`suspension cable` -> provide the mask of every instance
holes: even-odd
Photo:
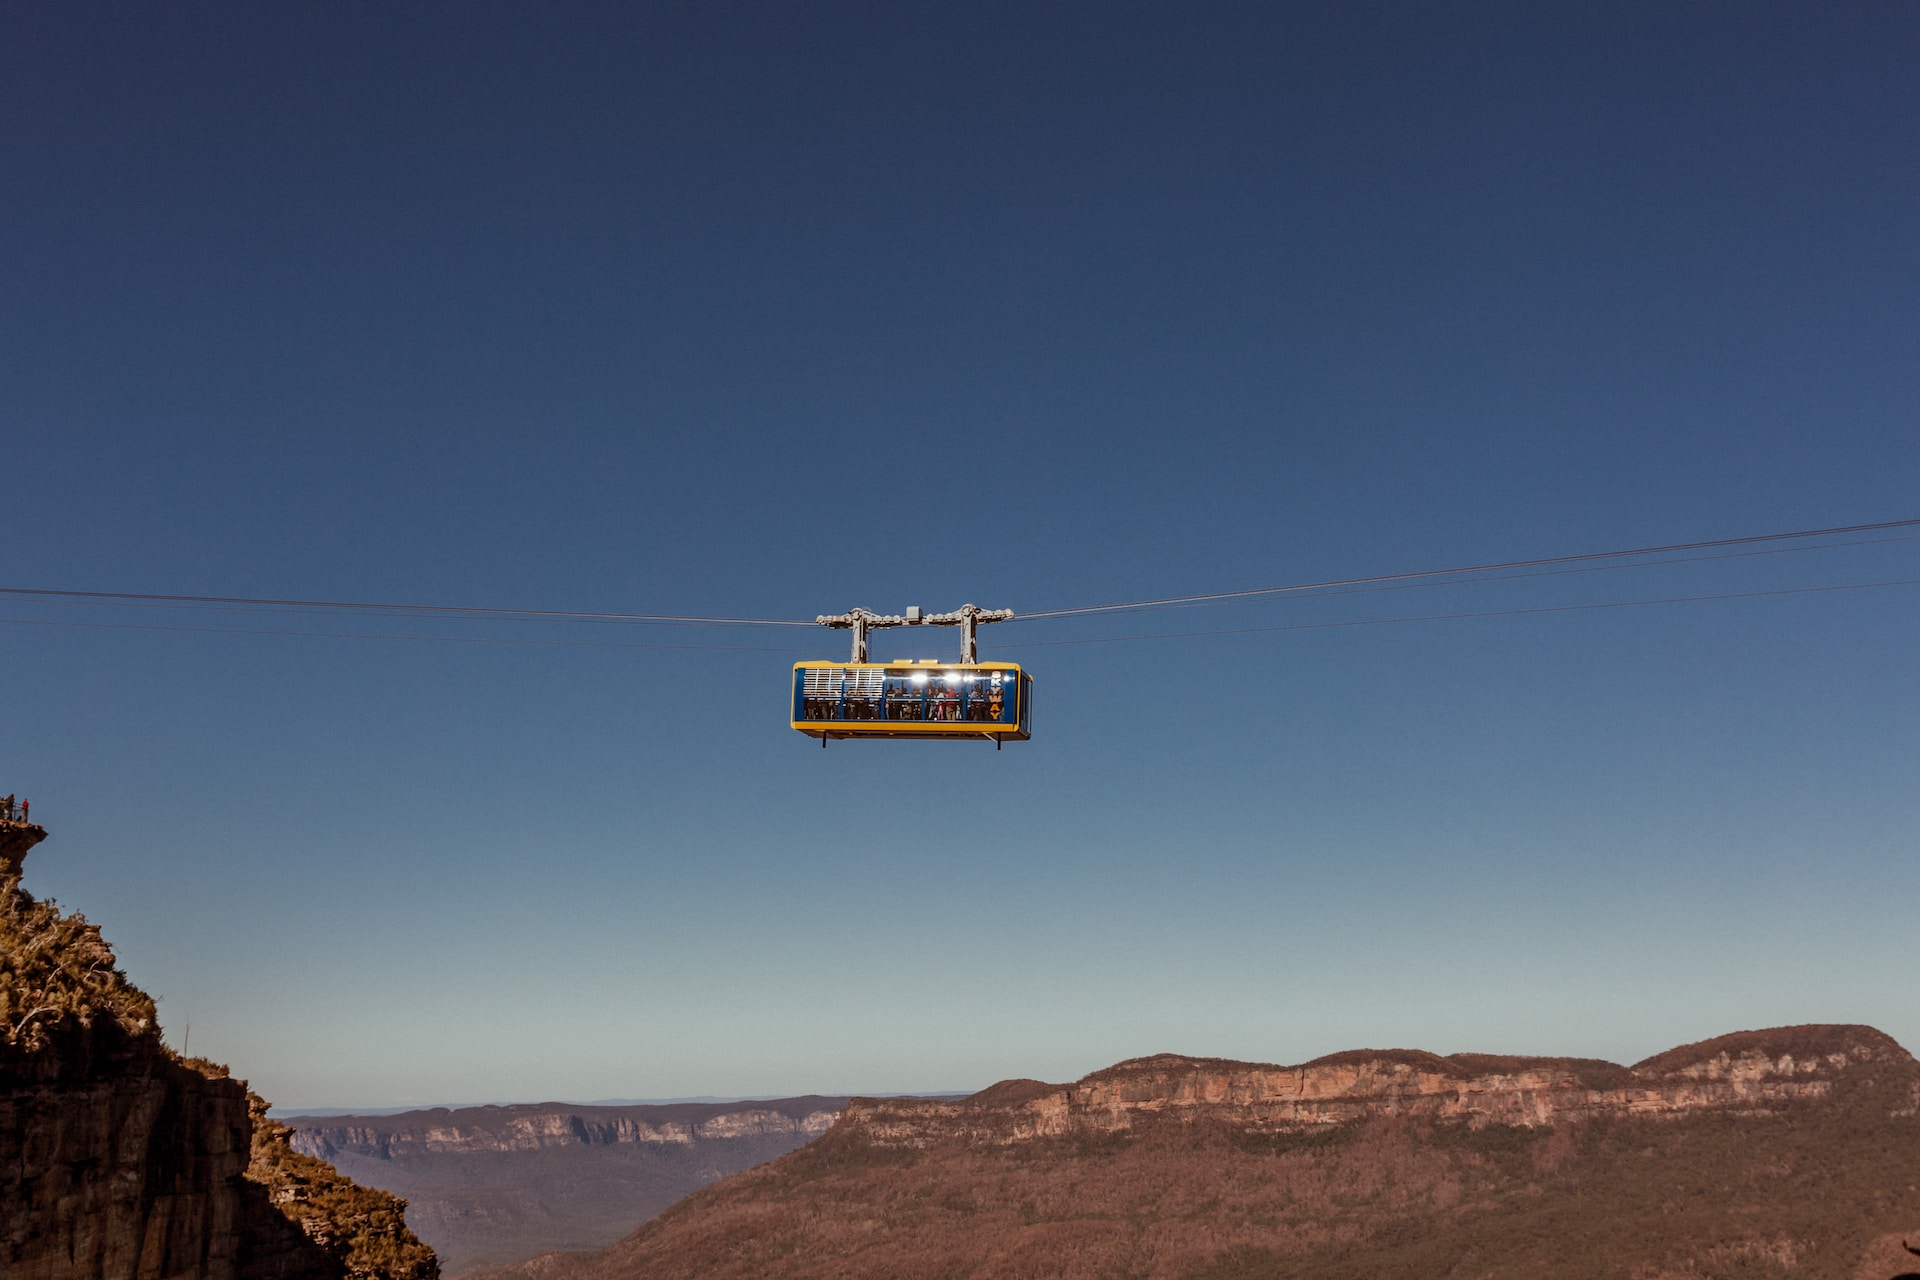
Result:
[[[697,651],[695,652],[808,653],[813,646],[758,646],[551,639],[525,636],[500,637],[413,633],[384,633],[227,627],[197,627],[172,625],[0,617],[0,626],[18,626],[217,635],[446,643],[498,646]]]
[[[490,620],[570,621],[633,624],[809,628],[819,625],[816,620],[512,608],[505,607],[99,591],[56,588],[0,587],[0,595],[82,602],[332,611]],[[1920,527],[1920,517],[1852,525],[1481,564],[1020,613],[1012,621],[1031,621],[1197,605],[1346,588],[1378,587],[1468,575],[1578,564],[1852,534]]]
[[[1329,621],[1206,630],[1091,637],[1042,641],[1025,641],[1001,645],[1001,649],[1016,650],[1158,640],[1339,629],[1428,622],[1503,618],[1692,603],[1744,600],[1837,592],[1859,592],[1892,588],[1920,586],[1920,579],[1896,580],[1615,601]]]
[[[1531,568],[1746,545],[1920,526],[1920,518],[1844,526],[1608,551],[1360,577],[1062,609],[1020,613],[1017,622],[1209,603],[1345,587],[1355,587],[1499,571]]]
[[[141,593],[35,588],[0,587],[0,594],[7,595],[94,601],[117,601],[291,608],[317,610],[353,610],[366,612],[494,619],[518,618],[555,621],[583,621],[774,627],[812,627],[818,624],[810,620],[717,617],[445,605]]]

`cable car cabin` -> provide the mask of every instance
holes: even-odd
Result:
[[[793,729],[823,741],[834,738],[929,738],[1024,741],[1030,738],[1031,680],[1016,663],[959,664],[929,661],[864,664],[810,661],[795,664],[791,711]]]

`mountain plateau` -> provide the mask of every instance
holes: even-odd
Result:
[[[1770,1276],[1879,1280],[1914,1269],[1901,1237],[1920,1239],[1920,1065],[1885,1034],[1864,1026],[1818,1025],[1735,1033],[1667,1051],[1633,1066],[1579,1059],[1358,1049],[1290,1067],[1168,1054],[1129,1060],[1068,1085],[1012,1079],[964,1100],[854,1099],[826,1135],[804,1149],[696,1193],[613,1246],[596,1253],[551,1254],[483,1273],[491,1280],[664,1280],[682,1277],[1114,1277],[1202,1280],[1422,1277],[1715,1280]]]

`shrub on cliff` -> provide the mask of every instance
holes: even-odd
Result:
[[[383,1191],[361,1186],[342,1175],[329,1162],[294,1151],[290,1143],[291,1129],[267,1117],[267,1102],[249,1091],[252,1120],[251,1161],[246,1177],[266,1187],[271,1202],[324,1250],[341,1261],[350,1280],[439,1280],[437,1256],[404,1223],[406,1201]]]
[[[22,1059],[46,1049],[65,1028],[91,1029],[111,1023],[133,1041],[157,1035],[155,1003],[116,967],[114,953],[97,928],[79,914],[64,915],[52,901],[38,901],[20,889],[18,875],[0,880],[0,1058]]]

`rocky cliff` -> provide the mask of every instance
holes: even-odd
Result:
[[[1008,1145],[1045,1137],[1124,1132],[1147,1120],[1205,1121],[1260,1133],[1304,1132],[1370,1118],[1412,1117],[1468,1124],[1528,1127],[1611,1116],[1668,1117],[1699,1113],[1764,1114],[1829,1095],[1843,1074],[1910,1059],[1890,1037],[1862,1026],[1809,1026],[1739,1033],[1669,1051],[1631,1068],[1598,1060],[1458,1054],[1448,1057],[1412,1050],[1352,1050],[1291,1067],[1166,1054],[1125,1061],[1066,1086],[1025,1080],[1003,1082],[966,1100],[854,1099],[841,1120],[846,1129],[879,1146],[920,1147],[942,1140]]]
[[[28,851],[47,837],[45,829],[36,824],[0,817],[0,878],[18,877]]]
[[[292,1151],[283,1128],[264,1120],[265,1104],[215,1063],[180,1058],[160,1043],[153,1001],[125,978],[97,928],[25,893],[19,886],[19,861],[45,831],[0,822],[0,967],[0,1276],[22,1280],[436,1280],[436,1260],[402,1222],[403,1201],[347,1182],[326,1164]]]
[[[242,1237],[259,1244],[265,1197],[247,1195],[241,1177],[249,1163],[249,1111],[245,1091],[234,1081],[211,1079],[162,1055],[100,1036],[68,1038],[0,1082],[0,1273],[21,1280],[75,1276],[323,1276],[330,1273],[285,1235],[248,1250],[250,1266],[241,1268]]]

